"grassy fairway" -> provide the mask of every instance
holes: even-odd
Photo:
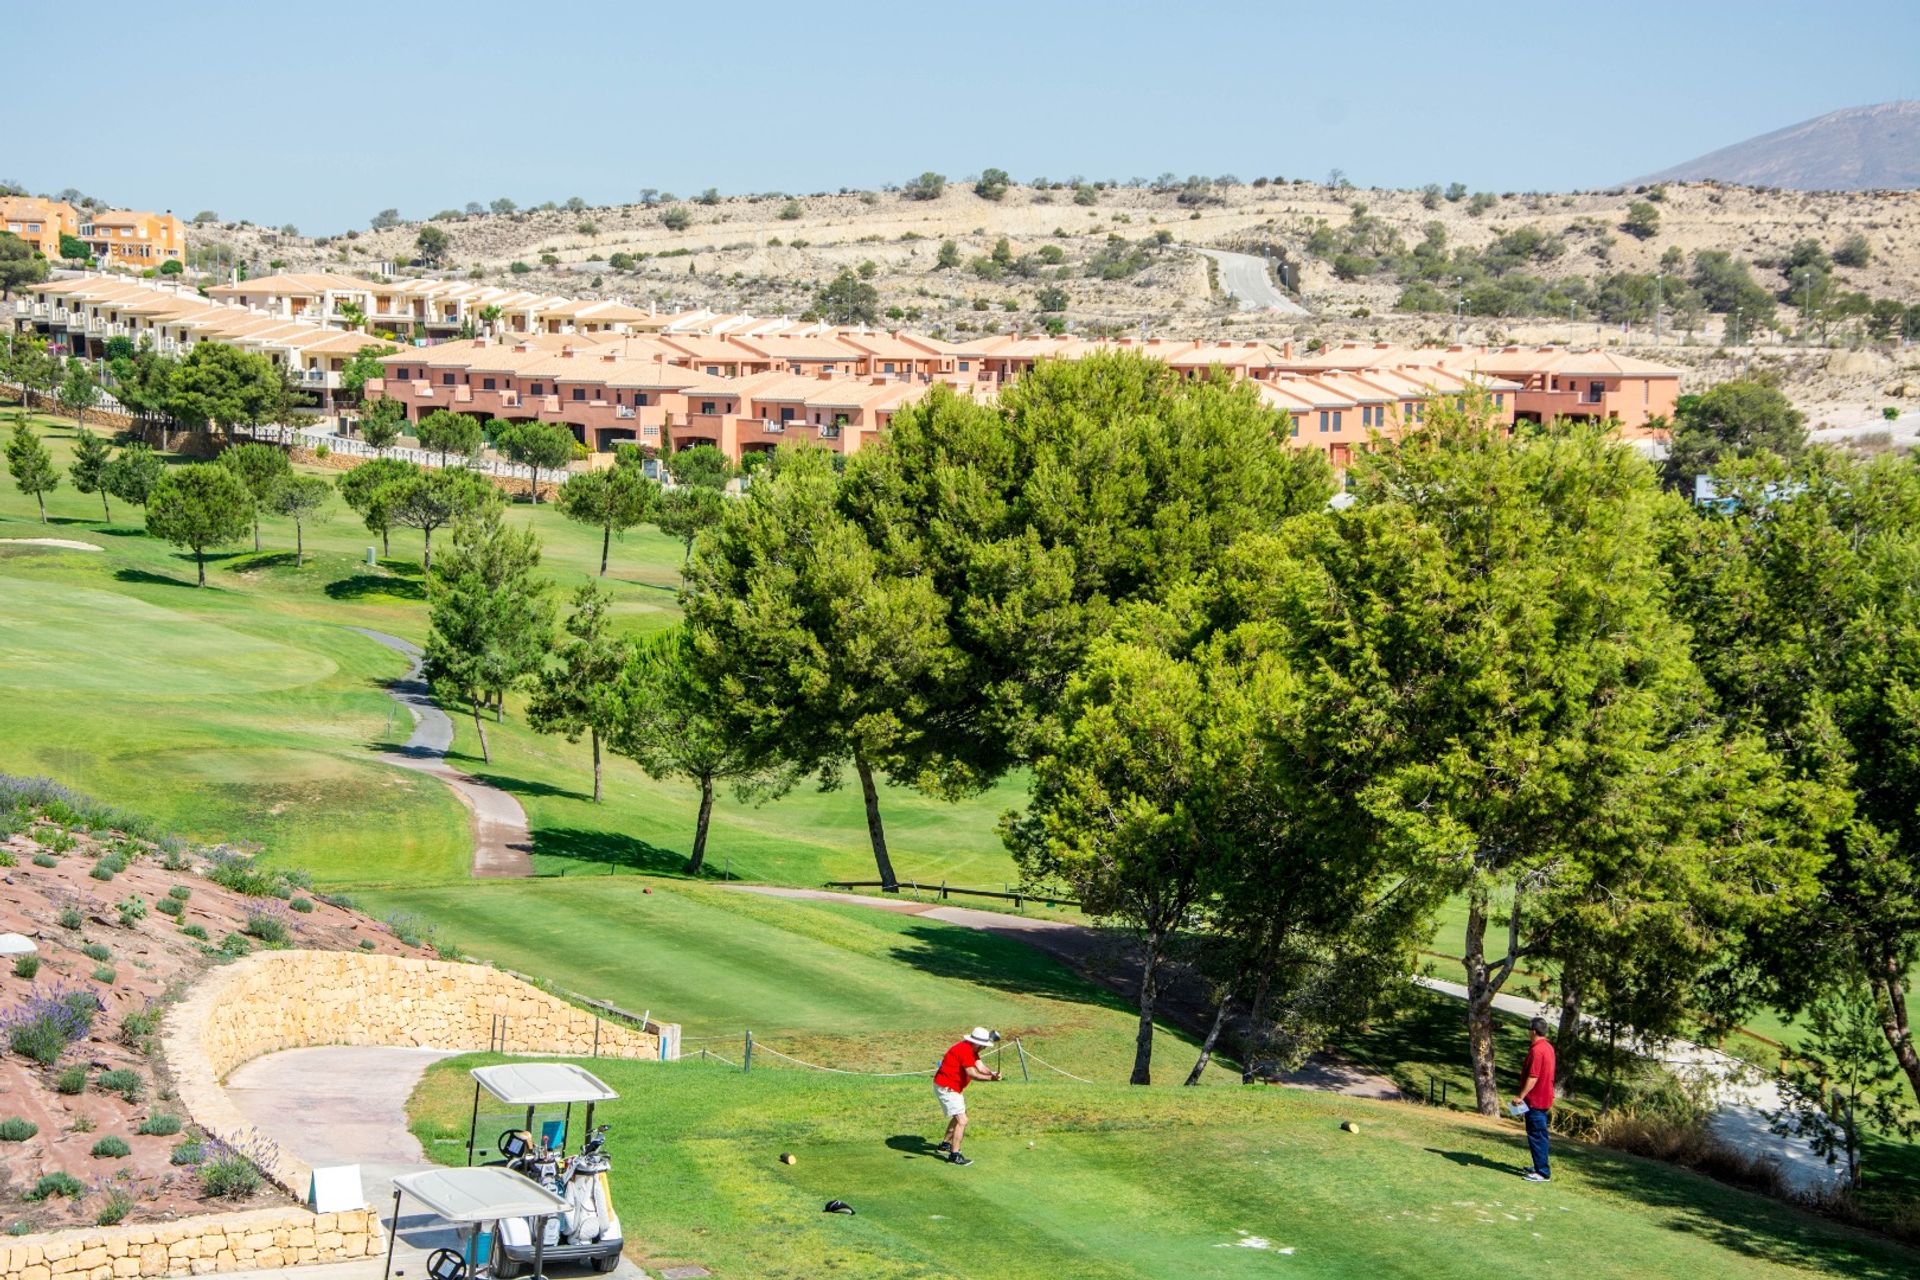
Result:
[[[466,951],[639,1011],[681,1023],[692,1051],[703,1044],[737,1062],[744,1029],[779,1049],[817,1062],[869,1070],[921,1070],[963,1029],[980,1022],[1020,1036],[1049,1061],[1080,1075],[1125,1079],[1136,1014],[1124,1003],[1023,944],[924,919],[856,906],[781,900],[718,886],[630,877],[567,878],[356,894],[364,906],[419,913]],[[1161,1079],[1182,1077],[1193,1060],[1187,1041],[1165,1030],[1156,1042]]]
[[[1431,1280],[1507,1275],[1762,1277],[1911,1275],[1920,1258],[1707,1181],[1623,1156],[1562,1144],[1552,1186],[1528,1186],[1514,1175],[1524,1147],[1516,1126],[1283,1090],[1142,1090],[1062,1083],[975,1085],[969,1169],[940,1166],[922,1152],[940,1124],[925,1080],[865,1080],[759,1068],[749,1076],[710,1065],[598,1062],[588,1064],[624,1095],[597,1113],[613,1125],[614,1192],[631,1248],[649,1262],[694,1261],[730,1277],[928,1277],[967,1273],[1012,1280],[1072,1277],[1404,1277]],[[472,1090],[464,1071],[485,1058],[438,1063],[414,1100],[415,1130],[435,1157],[460,1160]],[[821,1213],[833,1197],[855,1205],[856,1218]],[[1361,1122],[1359,1136],[1337,1128],[1349,1116]],[[782,1150],[799,1156],[792,1167],[776,1163]]]

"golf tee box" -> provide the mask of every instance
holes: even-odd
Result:
[[[330,1213],[363,1208],[366,1204],[361,1179],[360,1166],[356,1164],[313,1169],[307,1201],[315,1213]]]

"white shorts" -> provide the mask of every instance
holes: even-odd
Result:
[[[949,1119],[962,1116],[966,1113],[966,1104],[963,1092],[949,1089],[935,1084],[934,1092],[944,1114]]]

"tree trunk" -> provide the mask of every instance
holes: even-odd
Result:
[[[1464,958],[1468,992],[1466,1011],[1469,1055],[1476,1093],[1477,1109],[1484,1116],[1498,1115],[1499,1095],[1495,1070],[1492,1001],[1497,988],[1490,975],[1485,955],[1485,944],[1487,897],[1483,889],[1475,888],[1471,895],[1465,933]]]
[[[688,874],[698,876],[702,870],[714,794],[712,773],[701,774],[701,798],[692,853],[687,868]]]
[[[1223,1027],[1232,995],[1230,986],[1221,993],[1213,1020],[1201,1047],[1196,1063],[1184,1083],[1189,1087],[1198,1085],[1211,1058],[1215,1045]]]
[[[43,524],[48,523],[47,518],[43,492],[36,492],[35,496],[38,504],[40,521]]]
[[[204,551],[196,547],[195,552],[198,577],[197,585],[203,588],[206,584],[206,578],[204,564]]]
[[[107,523],[111,523],[111,517],[110,506],[108,500],[108,492],[104,485],[99,490],[103,507],[103,522]]]
[[[603,543],[600,567],[600,576],[605,577],[608,565],[610,546],[611,524],[603,526]]]
[[[1151,1084],[1151,1065],[1154,1025],[1154,1010],[1157,999],[1158,968],[1165,935],[1158,931],[1148,933],[1139,990],[1139,1018],[1137,1027],[1135,1056],[1129,1083],[1143,1086]]]
[[[261,550],[260,523],[257,514],[253,524],[254,544],[254,548],[257,554]]]
[[[873,774],[870,766],[863,754],[856,752],[854,758],[861,785],[870,839],[883,891],[898,892],[898,882],[888,854]]]
[[[602,800],[602,768],[600,742],[596,728],[590,726],[589,729],[593,776],[593,801],[599,804]]]
[[[1562,1002],[1554,1048],[1556,1052],[1556,1071],[1555,1088],[1556,1094],[1568,1094],[1581,1048],[1580,992],[1575,976],[1570,969],[1562,975]]]
[[[1872,984],[1879,998],[1882,1029],[1916,1097],[1920,1100],[1920,1057],[1914,1047],[1905,990],[1906,979],[1901,966],[1893,956],[1884,956],[1879,963],[1880,973],[1874,977]]]
[[[303,522],[296,518],[296,568],[303,567],[304,563]]]
[[[483,755],[483,763],[491,764],[490,750],[480,709],[480,699],[476,696],[470,696],[470,708]]]
[[[432,532],[431,528],[423,528],[423,581],[425,590],[430,594],[431,586],[431,540]]]

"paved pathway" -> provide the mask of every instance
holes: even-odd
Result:
[[[513,796],[452,767],[444,759],[453,742],[453,722],[433,701],[430,687],[421,675],[422,649],[403,638],[355,626],[351,629],[409,658],[413,664],[405,676],[388,684],[389,694],[414,717],[414,731],[401,749],[381,753],[381,759],[397,766],[432,775],[446,782],[473,815],[475,850],[471,874],[476,878],[512,878],[532,875],[530,853],[532,841],[524,809]]]
[[[1076,923],[904,899],[879,898],[840,892],[776,886],[738,885],[739,889],[776,897],[838,902],[921,917],[1017,940],[1051,955],[1096,982],[1131,998],[1137,989],[1138,965],[1113,933]],[[1295,1071],[1280,1077],[1281,1083],[1357,1097],[1397,1099],[1403,1095],[1391,1080],[1329,1053],[1316,1054]],[[1213,1008],[1196,984],[1176,981],[1163,991],[1159,1006],[1162,1016],[1196,1034],[1204,1033]]]
[[[1220,283],[1223,291],[1237,300],[1241,311],[1270,310],[1293,316],[1306,317],[1312,314],[1274,284],[1269,274],[1266,261],[1258,256],[1213,249],[1200,248],[1196,251],[1214,260],[1219,266]]]
[[[1778,1085],[1749,1064],[1713,1048],[1675,1039],[1646,1049],[1644,1053],[1681,1073],[1696,1074],[1707,1080],[1717,1107],[1707,1126],[1713,1135],[1737,1151],[1776,1162],[1787,1185],[1796,1192],[1824,1191],[1836,1187],[1844,1176],[1811,1149],[1804,1139],[1773,1134],[1768,1113],[1779,1111],[1786,1102]],[[1525,997],[1499,993],[1494,998],[1494,1008],[1525,1018],[1544,1016],[1557,1023],[1559,1009]],[[1463,1002],[1468,997],[1465,985],[1424,976],[1415,979],[1421,986]]]
[[[326,1046],[281,1051],[249,1061],[235,1070],[225,1083],[226,1093],[248,1123],[285,1150],[315,1166],[359,1165],[366,1199],[392,1228],[394,1176],[433,1167],[407,1125],[405,1104],[431,1064],[455,1054],[442,1050],[379,1046]],[[403,1201],[394,1266],[410,1280],[425,1280],[424,1255],[437,1247],[458,1247],[454,1230],[429,1215],[410,1211]],[[382,1274],[383,1258],[362,1260],[323,1269],[325,1274],[351,1280]],[[625,1260],[614,1274],[641,1279],[645,1273]]]

